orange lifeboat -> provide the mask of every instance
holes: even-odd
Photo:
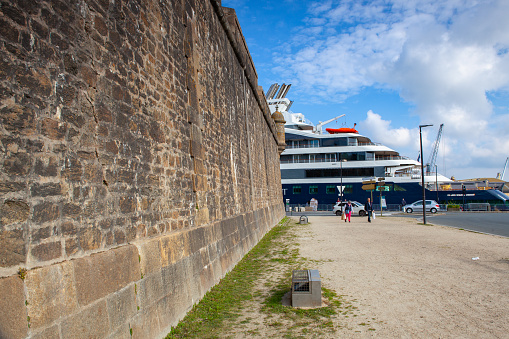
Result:
[[[330,134],[347,133],[359,133],[355,128],[356,124],[354,124],[354,128],[340,128],[336,129],[330,128],[326,128],[326,131]]]

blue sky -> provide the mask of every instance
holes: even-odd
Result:
[[[443,136],[437,159],[439,173],[457,178],[494,177],[502,170],[505,160],[509,155],[509,19],[509,0],[387,0],[305,1],[289,0],[275,1],[223,0],[221,5],[235,9],[259,77],[258,82],[266,91],[273,82],[292,84],[287,97],[295,102],[290,110],[304,114],[314,124],[344,113],[344,117],[326,127],[351,126],[356,123],[360,133],[397,150],[402,154],[417,159],[419,145],[419,124],[435,124],[423,130],[424,160],[428,158],[440,124],[444,123]],[[509,181],[509,168],[504,178]]]

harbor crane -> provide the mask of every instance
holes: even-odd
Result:
[[[426,164],[426,172],[428,175],[432,172],[431,171],[435,166],[437,156],[443,127],[444,124],[441,124],[439,128],[439,129],[436,140],[434,142],[432,147],[432,151],[428,160]]]
[[[323,134],[322,131],[322,127],[327,124],[336,120],[346,115],[344,114],[341,115],[336,117],[328,120],[324,122],[322,122],[320,121],[314,128],[314,132],[316,132],[319,134]]]
[[[497,173],[497,177],[496,178],[500,180],[504,180],[504,177],[507,166],[509,161],[509,157],[507,157],[504,167],[501,173]]]

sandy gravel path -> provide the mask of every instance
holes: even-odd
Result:
[[[367,223],[367,218],[353,217],[351,223],[344,223],[338,217],[311,216],[310,232],[303,233],[299,240],[300,254],[304,257],[319,261],[318,267],[324,285],[356,301],[359,311],[368,319],[373,319],[370,326],[376,330],[357,333],[350,331],[338,332],[336,337],[427,338],[509,338],[509,239],[500,237],[469,232],[446,227],[418,225],[414,219],[391,217],[378,218],[372,223]],[[361,319],[350,319],[352,323]]]

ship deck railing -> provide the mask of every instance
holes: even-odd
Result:
[[[341,161],[338,159],[316,159],[312,160],[306,159],[292,159],[290,160],[280,160],[280,163],[284,164],[299,163],[317,163],[330,162],[332,163]],[[384,157],[376,157],[375,159],[353,160],[348,160],[349,162],[360,161],[377,161],[398,160],[408,160],[408,158],[407,157],[397,156],[386,156]],[[404,175],[407,176],[409,175]]]
[[[321,148],[328,147],[338,147],[367,146],[382,146],[384,145],[380,143],[376,143],[368,142],[370,143],[362,142],[350,142],[346,145],[340,146],[337,145],[333,146],[321,146],[310,143],[310,144],[295,145],[287,144],[286,148],[289,149],[310,148],[314,148],[323,147]],[[408,157],[403,157],[406,158]]]

